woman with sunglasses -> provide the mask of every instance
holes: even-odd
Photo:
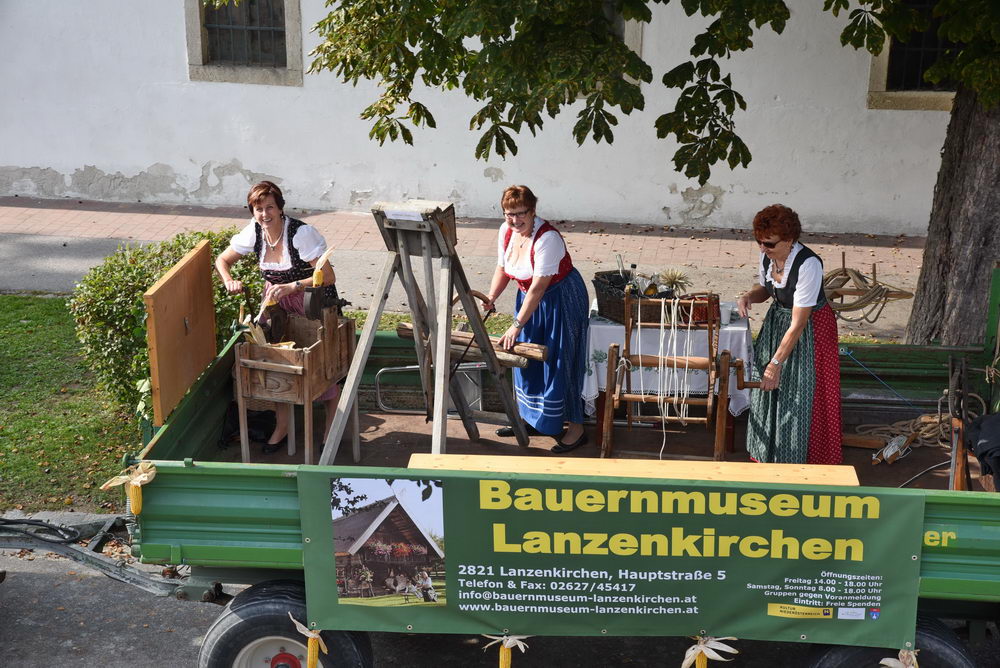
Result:
[[[514,322],[499,340],[504,349],[512,349],[516,341],[547,345],[549,358],[544,362],[530,361],[526,369],[513,368],[515,394],[521,418],[538,433],[556,437],[557,443],[551,452],[564,453],[586,444],[587,437],[583,429],[583,405],[582,394],[586,356],[586,338],[589,307],[586,287],[580,274],[574,267],[564,240],[553,226],[535,215],[537,199],[527,186],[519,185],[506,188],[501,199],[504,221],[498,235],[498,262],[484,306],[488,311],[512,279],[518,284]],[[513,428],[506,427],[496,431],[499,436],[513,436]]]
[[[755,362],[751,371],[751,379],[761,381],[760,389],[751,392],[751,410],[747,434],[747,449],[752,459],[763,462],[839,464],[842,460],[839,364],[837,327],[834,313],[827,303],[823,288],[823,264],[816,254],[798,241],[801,231],[799,217],[789,208],[776,203],[761,210],[753,219],[753,233],[761,252],[757,284],[738,298],[737,307],[742,318],[748,315],[751,305],[773,299],[754,345]]]

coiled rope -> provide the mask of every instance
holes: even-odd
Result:
[[[869,278],[852,268],[843,267],[827,272],[823,280],[824,289],[830,306],[840,319],[851,322],[865,321],[873,324],[881,314],[888,302],[912,298],[913,294],[889,284],[880,282],[873,278]],[[849,281],[854,285],[853,289],[863,293],[851,301],[833,301],[841,297],[836,291],[845,287]],[[845,314],[854,311],[862,311],[858,317],[849,317]]]
[[[908,436],[916,434],[909,447],[942,446],[951,447],[951,425],[950,416],[942,411],[942,402],[947,401],[947,391],[938,399],[938,409],[937,414],[924,414],[910,420],[904,420],[888,424],[864,424],[856,426],[856,432],[862,435],[883,438],[888,441],[897,436]],[[979,395],[971,393],[967,397],[976,399],[982,408],[978,413],[969,409],[968,414],[971,419],[986,413],[986,403]]]

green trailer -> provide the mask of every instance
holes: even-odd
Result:
[[[939,619],[966,619],[976,628],[1000,617],[1000,496],[985,492],[882,488],[816,483],[792,473],[789,483],[662,477],[651,464],[648,474],[561,473],[501,464],[498,471],[465,467],[401,468],[251,464],[218,461],[218,437],[233,397],[234,335],[166,422],[126,464],[152,463],[156,477],[141,488],[141,512],[125,517],[133,555],[144,563],[189,567],[178,578],[140,575],[69,547],[56,550],[156,594],[224,605],[202,646],[200,666],[304,666],[306,642],[290,617],[321,633],[330,651],[318,659],[323,666],[371,666],[374,660],[366,632],[452,633],[581,635],[693,635],[816,643],[813,667],[878,665],[878,659],[902,649],[919,649],[922,666],[974,666],[966,647]],[[904,403],[930,407],[961,366],[981,370],[993,361],[1000,310],[1000,270],[995,271],[985,345],[967,348],[849,345],[840,350],[847,410],[890,412]],[[411,580],[390,593],[401,572],[427,574],[427,587]],[[375,540],[389,525],[402,539],[396,544]],[[376,605],[378,587],[398,605]],[[971,390],[988,397],[989,387],[971,380]],[[352,584],[347,572],[375,574]],[[376,485],[387,485],[391,494],[377,499]],[[0,547],[18,546],[17,539],[0,537]],[[368,364],[380,364],[378,346]]]

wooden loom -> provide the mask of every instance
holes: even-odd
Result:
[[[449,394],[470,440],[479,441],[477,421],[498,422],[495,416],[471,409],[465,400],[459,380],[451,374],[452,314],[454,292],[468,315],[471,335],[499,390],[507,420],[512,425],[519,445],[527,448],[529,440],[524,424],[519,418],[512,391],[482,321],[476,316],[479,312],[469,284],[455,249],[457,239],[454,207],[451,203],[408,199],[404,202],[376,204],[372,212],[388,251],[382,274],[375,288],[373,300],[319,461],[319,465],[331,465],[335,457],[360,385],[362,373],[373,344],[378,323],[387,301],[394,278],[398,276],[406,293],[413,320],[413,336],[422,385],[432,421],[432,453],[445,453],[445,445]],[[413,272],[412,257],[419,258],[423,266],[424,288],[423,292]],[[360,461],[360,446],[354,445],[354,462]]]
[[[715,427],[713,460],[720,461],[725,459],[725,436],[728,418],[730,371],[736,369],[738,389],[760,385],[744,381],[743,360],[733,360],[728,349],[717,354],[719,326],[719,296],[711,293],[692,299],[641,299],[642,304],[630,294],[626,292],[624,305],[625,321],[624,345],[620,356],[618,343],[611,344],[608,353],[601,458],[611,457],[613,453],[614,411],[624,403],[626,407],[628,428],[635,422],[649,422],[656,423],[675,422],[705,424],[707,428]],[[705,331],[708,339],[708,356],[664,356],[632,353],[631,340],[633,330],[642,323],[640,315],[643,306],[654,305],[654,310],[666,309],[669,313],[674,305],[679,316],[678,322],[670,322],[671,327],[694,331]],[[707,393],[705,397],[664,398],[661,392],[651,394],[634,392],[630,372],[631,368],[656,368],[684,370],[702,370],[708,373]],[[679,402],[686,406],[705,406],[705,417],[669,415],[666,408],[674,406]],[[661,405],[661,416],[643,416],[636,413],[633,407],[649,403]],[[715,381],[719,382],[718,399],[714,395]],[[647,324],[663,327],[663,323],[659,320]],[[658,390],[663,389],[661,377]]]

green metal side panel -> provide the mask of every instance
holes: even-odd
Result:
[[[920,593],[922,597],[974,601],[1000,601],[1000,495],[982,492],[957,492],[928,490],[926,498]],[[928,545],[928,532],[936,532],[932,542],[946,542],[946,545]]]
[[[139,459],[181,459],[187,457],[208,459],[220,435],[226,412],[233,398],[233,387],[232,370],[235,359],[234,347],[241,335],[237,334],[230,339],[216,358],[195,382],[162,427],[157,430],[140,455]]]
[[[987,360],[981,347],[912,346],[887,344],[840,344],[840,369],[842,393],[848,396],[852,391],[869,390],[893,396],[871,373],[912,401],[925,400],[936,400],[949,385],[948,370],[950,357],[964,358],[969,367],[982,368]],[[969,373],[970,390],[985,397],[987,391],[983,373]]]
[[[144,563],[200,565],[204,566],[302,569],[302,544],[299,497],[295,476],[297,467],[259,464],[204,463],[156,461],[156,479],[143,488],[143,508],[133,540]]]

